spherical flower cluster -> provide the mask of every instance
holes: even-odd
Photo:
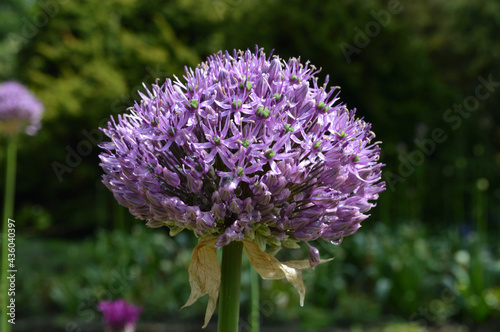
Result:
[[[30,135],[34,135],[39,130],[41,126],[40,122],[44,107],[40,101],[27,89],[20,83],[13,81],[10,81],[0,84],[0,126],[2,134],[8,135],[9,136],[23,130]]]
[[[108,331],[113,332],[131,332],[135,330],[135,326],[137,322],[142,311],[142,309],[126,302],[122,299],[114,301],[101,301],[98,306],[98,308],[103,314],[105,323],[108,327]]]
[[[233,241],[251,240],[263,247],[297,247],[297,242],[321,239],[335,243],[358,229],[385,185],[380,179],[379,146],[371,141],[374,137],[369,124],[355,117],[355,110],[350,110],[339,101],[337,88],[327,89],[328,77],[323,85],[318,85],[315,67],[294,58],[286,62],[275,56],[266,56],[261,48],[253,51],[218,52],[194,69],[187,69],[184,79],[167,80],[162,84],[154,84],[129,113],[112,120],[103,131],[112,140],[102,144],[101,165],[104,170],[103,182],[113,193],[119,203],[129,208],[131,213],[153,227],[168,226],[173,234],[187,228],[199,235],[209,235],[217,238],[216,247],[222,247]],[[319,251],[310,245],[309,257],[312,267],[319,262]]]

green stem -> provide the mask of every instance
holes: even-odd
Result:
[[[260,322],[259,309],[260,311],[259,298],[259,276],[256,270],[250,265],[251,275],[251,302],[250,325],[250,332],[259,332],[260,326]]]
[[[2,253],[1,288],[1,293],[0,297],[2,298],[1,305],[2,310],[0,310],[2,314],[1,323],[1,331],[10,332],[11,328],[10,323],[8,323],[9,316],[7,316],[5,311],[8,304],[8,298],[7,293],[8,287],[7,270],[9,270],[8,265],[8,225],[8,219],[14,219],[13,213],[15,190],[16,164],[16,136],[8,138],[7,143],[6,166],[5,192],[4,201],[2,240]]]
[[[238,332],[238,327],[240,300],[241,268],[243,243],[239,241],[235,241],[223,247],[222,257],[221,276],[219,303],[218,332]]]

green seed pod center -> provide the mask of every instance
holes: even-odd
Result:
[[[330,107],[325,104],[324,102],[320,101],[318,104],[318,109],[324,111],[322,112],[326,112],[330,110]]]
[[[188,103],[191,108],[192,110],[193,108],[193,110],[198,108],[199,103],[197,99],[191,99],[193,100],[189,101],[189,103]]]
[[[267,149],[265,153],[265,155],[267,159],[271,159],[276,153],[276,152],[270,149]]]
[[[268,118],[270,115],[270,110],[266,107],[261,106],[259,107],[258,107],[255,113],[255,114],[264,118]]]
[[[241,108],[242,102],[241,100],[236,100],[232,102],[233,109],[235,109],[236,110]]]
[[[298,75],[292,74],[290,77],[291,81],[295,82],[300,83],[301,79],[296,76]]]
[[[246,90],[249,91],[250,91],[252,87],[252,83],[248,81],[247,80],[246,86]]]

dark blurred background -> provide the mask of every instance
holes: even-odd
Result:
[[[390,331],[415,331],[431,328],[486,331],[500,329],[500,250],[498,245],[500,225],[499,147],[500,63],[500,3],[496,0],[434,0],[416,1],[346,0],[340,1],[218,0],[152,1],[128,0],[4,0],[0,5],[0,81],[15,79],[27,85],[45,104],[43,128],[35,137],[22,136],[19,147],[15,213],[20,267],[17,312],[25,327],[48,323],[54,330],[79,331],[101,321],[96,306],[97,300],[123,297],[146,308],[140,322],[202,321],[205,303],[177,312],[188,296],[187,271],[194,237],[182,233],[172,240],[164,229],[147,229],[119,206],[101,182],[97,143],[104,139],[98,128],[133,104],[143,81],[148,87],[155,79],[183,75],[184,66],[193,67],[218,50],[253,49],[256,44],[285,58],[300,57],[321,68],[320,81],[329,75],[331,85],[341,86],[341,100],[371,123],[382,145],[386,189],[363,228],[339,246],[318,243],[323,256],[336,256],[335,261],[303,274],[308,290],[305,307],[300,309],[294,289],[284,282],[261,282],[263,326],[288,326],[296,322],[302,330],[327,330],[336,327],[360,331],[368,327]],[[248,278],[243,276],[243,314],[247,311]],[[282,258],[303,258],[307,251],[280,252]],[[0,170],[4,173],[5,146],[0,149]]]

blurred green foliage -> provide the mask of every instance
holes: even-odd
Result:
[[[483,244],[473,233],[462,237],[455,228],[440,234],[429,235],[422,224],[403,224],[393,229],[380,224],[370,226],[368,232],[361,232],[338,246],[324,245],[320,248],[335,260],[303,273],[307,291],[305,307],[298,306],[298,295],[293,287],[285,281],[261,281],[260,312],[266,326],[283,325],[287,326],[296,321],[305,330],[360,324],[364,326],[376,326],[386,319],[416,324],[424,327],[444,324],[454,320],[468,323],[500,318],[500,250]],[[97,238],[77,242],[19,238],[19,266],[30,266],[18,272],[18,281],[24,289],[16,299],[24,304],[18,308],[20,317],[44,317],[49,310],[59,314],[51,318],[62,325],[72,322],[86,325],[101,316],[96,308],[98,301],[123,297],[144,307],[143,321],[172,321],[196,319],[202,322],[207,298],[188,309],[178,311],[189,296],[188,267],[190,260],[190,248],[195,245],[195,239],[184,232],[172,239],[166,232],[135,225],[130,232],[99,230]],[[242,321],[247,317],[249,301],[249,262],[245,261],[242,282]],[[307,251],[303,250],[285,250],[277,255],[282,259],[303,258]]]
[[[498,232],[500,228],[500,126],[499,112],[500,52],[500,4],[497,0],[415,1],[348,0],[339,1],[259,0],[173,0],[169,1],[111,0],[4,0],[0,5],[0,81],[16,79],[28,85],[46,106],[42,130],[34,137],[22,137],[19,146],[16,206],[16,222],[28,240],[19,244],[31,272],[23,276],[22,315],[42,315],[44,311],[62,313],[61,320],[90,318],[89,304],[104,293],[117,272],[131,285],[116,294],[134,300],[148,308],[148,318],[156,318],[164,312],[176,313],[188,290],[185,274],[193,239],[188,237],[171,240],[160,231],[133,229],[134,220],[101,183],[97,143],[104,138],[99,129],[113,116],[124,112],[138,97],[137,91],[159,79],[183,75],[184,66],[195,66],[217,50],[246,49],[259,45],[285,59],[298,56],[321,68],[320,81],[329,73],[330,85],[342,86],[341,100],[372,124],[383,149],[384,177],[388,185],[366,227],[337,247],[319,245],[323,254],[335,255],[337,260],[305,276],[309,291],[305,309],[296,308],[296,294],[283,282],[263,283],[263,300],[276,305],[272,320],[285,323],[289,317],[303,321],[306,328],[352,323],[375,324],[382,317],[396,317],[424,325],[452,321],[481,323],[498,317],[499,303]],[[204,309],[201,304],[180,315],[199,315]],[[4,149],[0,149],[0,169],[3,173]],[[357,50],[346,54],[345,44]],[[297,259],[306,254],[296,250]],[[439,143],[434,131],[441,131]],[[37,240],[40,235],[52,240]]]

